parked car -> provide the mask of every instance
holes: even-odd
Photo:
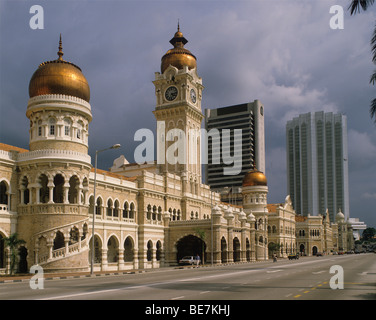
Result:
[[[296,259],[295,260],[299,259],[299,254],[289,254],[288,257],[289,261],[290,260]]]
[[[192,256],[187,256],[183,257],[183,258],[179,260],[179,265],[193,265],[197,264],[197,260],[196,257]],[[200,263],[200,259],[198,262]]]

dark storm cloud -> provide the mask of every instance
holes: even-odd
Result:
[[[298,114],[313,111],[332,111],[345,113],[348,119],[349,141],[350,213],[375,227],[375,171],[376,155],[370,152],[376,148],[375,127],[368,115],[369,102],[374,96],[374,88],[367,83],[373,69],[369,44],[375,19],[374,11],[351,17],[346,13],[344,30],[332,30],[329,26],[329,9],[336,1],[111,1],[38,1],[45,11],[45,30],[31,30],[29,24],[31,3],[24,1],[0,1],[0,82],[0,142],[28,148],[28,121],[25,115],[28,97],[28,82],[40,62],[56,59],[59,33],[63,35],[64,59],[80,66],[90,85],[93,120],[90,126],[89,151],[92,158],[95,151],[116,143],[122,144],[123,148],[101,154],[98,166],[106,170],[121,153],[133,162],[133,151],[140,142],[134,142],[134,133],[141,128],[155,129],[155,118],[151,111],[155,109],[154,72],[159,71],[161,57],[171,46],[168,42],[173,36],[179,18],[182,32],[189,42],[186,47],[197,57],[198,73],[204,79],[203,108],[212,108],[251,101],[258,99],[265,104],[266,166],[269,188],[268,202],[282,202],[286,195],[285,122]],[[360,157],[368,166],[357,166]]]

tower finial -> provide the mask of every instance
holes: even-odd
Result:
[[[180,31],[179,18],[178,20],[178,24],[177,31],[179,32]]]
[[[62,47],[62,38],[60,33],[59,48],[59,50],[57,54],[58,54],[59,57],[58,60],[63,60],[62,57],[64,53],[63,54]]]

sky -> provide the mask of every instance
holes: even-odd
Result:
[[[375,22],[375,6],[352,17],[347,10],[350,0],[254,0],[240,1],[234,0],[148,1],[108,0],[22,1],[0,1],[0,142],[29,149],[29,125],[26,114],[29,80],[41,62],[57,59],[59,37],[62,33],[64,59],[79,66],[89,83],[91,94],[90,102],[93,116],[89,129],[89,153],[94,160],[95,151],[119,143],[122,148],[100,153],[98,167],[106,170],[111,167],[114,159],[123,155],[132,163],[135,148],[141,143],[134,140],[134,133],[142,127],[155,131],[156,123],[153,113],[156,103],[153,81],[160,70],[161,58],[171,46],[169,42],[176,31],[178,19],[180,28],[188,42],[185,47],[197,57],[197,71],[204,84],[202,108],[216,108],[259,100],[263,103],[265,119],[266,173],[269,188],[268,203],[283,202],[287,194],[285,128],[287,121],[303,113],[319,111],[344,113],[348,118],[348,148],[350,217],[358,218],[370,227],[376,227],[376,126],[369,114],[370,101],[375,97],[375,87],[368,82],[375,67],[371,60],[370,40]],[[43,7],[43,29],[31,29],[30,20],[36,15],[29,10],[35,3]],[[329,13],[332,5],[340,5],[344,10],[343,29],[334,29],[329,25],[337,12]]]

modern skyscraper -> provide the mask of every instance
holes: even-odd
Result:
[[[327,208],[331,219],[334,223],[336,213],[341,210],[346,218],[349,218],[348,163],[347,132],[347,120],[346,115],[320,111],[320,112],[302,114],[292,120],[288,121],[286,127],[287,189],[291,197],[295,211],[305,216],[310,215],[325,214]]]
[[[263,105],[258,99],[253,102],[214,109],[205,109],[205,121],[206,129],[209,134],[211,129],[218,129],[220,135],[208,140],[208,164],[206,167],[206,182],[213,190],[223,190],[225,187],[238,189],[242,187],[242,182],[245,174],[256,164],[257,169],[265,173],[265,149],[264,126],[264,109]],[[230,129],[230,152],[231,156],[240,157],[241,150],[241,170],[234,175],[224,174],[224,169],[234,166],[231,162],[227,161],[224,152],[224,143],[228,142],[225,138],[223,129]],[[235,145],[236,136],[235,129],[241,129],[241,145]],[[212,163],[215,156],[219,157],[219,164]]]

